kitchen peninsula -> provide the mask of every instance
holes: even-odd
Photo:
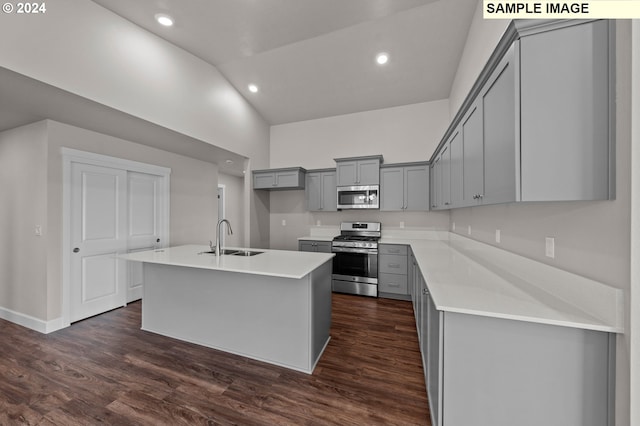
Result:
[[[208,252],[209,246],[187,245],[133,253],[123,256],[128,261],[143,262],[145,284],[142,302],[142,329],[148,331],[308,373],[312,372],[330,339],[331,309],[331,261],[333,254],[260,249],[259,253],[249,257],[247,250],[239,249],[241,253],[217,256]]]

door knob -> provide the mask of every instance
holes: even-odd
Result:
[[[159,237],[156,241],[158,244],[160,241]]]
[[[81,250],[77,247],[72,250],[74,251],[72,252],[77,253]]]

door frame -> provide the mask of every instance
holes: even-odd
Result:
[[[71,257],[71,180],[71,173],[72,163],[78,163],[113,168],[133,172],[145,173],[160,176],[161,211],[166,219],[161,230],[164,236],[162,240],[166,246],[170,245],[169,237],[170,211],[170,168],[89,152],[69,148],[60,147],[63,163],[62,172],[63,200],[62,216],[63,220],[62,233],[62,290],[61,294],[62,316],[62,327],[68,327],[70,323],[70,301],[71,293],[70,289],[71,273],[70,267]]]
[[[217,207],[218,221],[226,218],[226,188],[225,184],[217,184]],[[220,239],[220,244],[222,248],[225,244],[225,233],[221,233],[219,237]],[[217,234],[217,228],[216,231]]]

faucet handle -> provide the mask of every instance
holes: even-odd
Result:
[[[215,246],[214,246],[212,241],[210,240],[209,242],[209,246],[211,251],[215,251]]]

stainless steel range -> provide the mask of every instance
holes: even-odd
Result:
[[[378,297],[378,241],[381,236],[381,223],[375,222],[342,222],[340,227],[341,234],[332,240],[332,252],[336,254],[333,260],[332,288],[334,292],[354,294],[374,297]]]

